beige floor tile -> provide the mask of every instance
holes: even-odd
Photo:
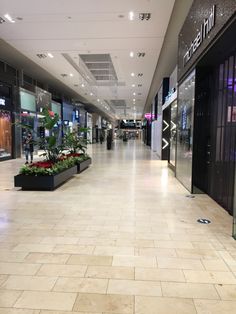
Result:
[[[176,249],[176,250],[178,257],[185,258],[195,258],[200,259],[198,258],[209,259],[214,259],[218,258],[218,256],[217,252],[213,250],[203,249]],[[206,240],[207,242],[207,239]]]
[[[12,307],[16,301],[20,296],[22,292],[18,291],[10,291],[0,290],[0,308],[3,307]]]
[[[108,279],[104,279],[86,278],[80,278],[62,277],[64,278],[59,278],[53,290],[56,291],[67,292],[71,292],[92,293],[102,293],[100,294],[106,293],[107,288],[108,284]]]
[[[227,267],[226,263],[222,260],[216,259],[218,260],[214,260],[214,259],[212,260],[202,260],[202,262],[206,270],[211,271],[230,271],[229,267]]]
[[[70,255],[72,256],[68,259],[67,264],[72,264],[85,265],[91,265],[104,266],[108,266],[112,265],[112,260],[114,259],[110,256],[104,256],[86,255]]]
[[[96,278],[103,278],[122,279],[134,279],[134,268],[132,267],[125,267],[107,266],[88,266],[88,268],[85,277]]]
[[[214,299],[215,300],[219,299],[219,297],[215,289],[214,285],[208,284],[202,284],[196,283],[198,284],[190,283],[186,283],[166,282],[162,282],[161,285],[163,296],[169,297],[184,298]]]
[[[162,295],[161,286],[159,282],[149,281],[126,280],[116,280],[110,279],[109,282],[107,293],[112,294],[118,294],[133,295],[154,296],[160,296]]]
[[[130,247],[112,246],[96,246],[95,250],[94,251],[94,255],[104,255],[108,256],[117,255],[134,255],[134,247]]]
[[[38,314],[41,312],[38,310],[32,310],[22,309],[6,308],[0,308],[0,314]]]
[[[177,257],[175,249],[161,248],[140,248],[139,251],[139,255],[144,256],[148,256],[165,257]]]
[[[160,281],[168,281],[185,282],[185,278],[182,270],[167,269],[147,268],[135,268],[135,280],[141,280]]]
[[[49,263],[56,264],[65,264],[69,258],[70,256],[69,254],[65,254],[47,253],[30,253],[25,259],[27,262],[45,264],[51,264]]]
[[[38,270],[40,267],[41,266],[36,264],[22,263],[0,263],[0,274],[27,275],[35,275]]]
[[[7,280],[8,276],[9,275],[0,275],[0,286]]]
[[[48,264],[44,264],[40,269],[37,274],[39,276],[56,276],[75,277],[84,277],[87,267],[83,265],[66,265]]]
[[[223,284],[236,284],[236,280],[235,276],[231,273],[229,272],[209,271],[201,271],[187,270],[183,270],[187,282],[200,283],[204,283]]]
[[[28,253],[26,252],[17,252],[7,251],[1,250],[0,253],[0,262],[23,262]]]
[[[152,297],[136,296],[135,299],[135,314],[173,314],[171,313],[178,314],[195,314],[197,313],[195,309],[195,307],[192,300],[186,299],[170,298]]]
[[[112,265],[115,266],[121,266],[138,267],[157,267],[157,265],[155,257],[136,256],[114,256],[113,259]]]
[[[232,301],[228,301],[206,300],[194,300],[194,301],[197,311],[198,314],[229,314],[236,313],[236,302]]]
[[[154,242],[153,240],[143,239],[119,239],[116,241],[116,245],[119,246],[132,246],[142,248],[147,247],[151,248],[154,247]]]
[[[76,298],[76,294],[74,293],[49,292],[29,291],[24,291],[23,293],[17,301],[14,306],[14,307],[18,308],[39,309],[58,310],[71,311],[75,302]]]
[[[43,241],[42,239],[41,244],[77,244],[78,240],[78,238],[76,237],[68,237],[60,236],[62,237],[58,236],[56,237],[50,236],[52,237],[47,237],[43,238]]]
[[[220,296],[221,299],[224,300],[229,300],[236,301],[236,285],[223,285],[219,284],[221,285],[215,285],[215,287]]]
[[[77,298],[73,309],[74,311],[89,312],[89,311],[94,312],[101,311],[99,312],[126,314],[133,314],[134,308],[134,297],[130,296],[122,295],[114,295],[106,294],[108,295],[100,294],[79,294],[78,298]]]
[[[52,244],[19,244],[12,250],[15,252],[29,252],[27,253],[36,252],[42,252],[49,253],[53,251],[54,245]]]
[[[202,264],[200,259],[192,259],[174,258],[163,258],[157,257],[157,262],[158,268],[171,269],[187,269],[200,270],[204,270],[203,264]]]
[[[90,246],[76,245],[56,245],[53,251],[55,253],[75,254],[93,254],[94,248],[94,246]]]
[[[32,276],[17,276],[11,275],[7,280],[1,287],[1,289],[18,290],[31,290],[46,291],[50,291],[53,287],[56,282],[57,278],[58,277],[52,277]]]
[[[194,248],[191,242],[183,241],[155,241],[155,246],[161,248],[171,248],[175,249],[179,248],[188,249],[192,249]]]
[[[61,312],[55,311],[42,310],[41,309],[40,314],[105,314],[107,313],[97,312],[78,312],[76,311],[77,312],[72,311],[74,312],[68,311],[59,311]],[[1,314],[1,311],[0,313]]]

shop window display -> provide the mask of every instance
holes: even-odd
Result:
[[[195,71],[193,71],[179,87],[178,109],[177,124],[177,142],[176,175],[182,184],[191,192],[192,190],[192,147],[193,129],[193,125],[195,88]]]
[[[171,120],[170,137],[170,155],[169,162],[174,166],[175,166],[176,148],[176,133],[177,115],[177,101],[174,101],[171,105]]]
[[[12,153],[12,131],[11,116],[10,112],[0,110],[0,159],[2,158],[11,157]]]

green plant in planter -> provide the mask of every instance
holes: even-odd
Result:
[[[39,145],[44,151],[45,152],[40,155],[45,157],[45,159],[50,161],[55,162],[57,161],[63,149],[62,145],[58,145],[58,143],[57,136],[51,134],[42,139],[39,139]],[[45,129],[49,130],[49,134],[50,133],[55,125],[59,120],[59,115],[57,114],[51,115],[50,111],[45,108],[44,108],[42,112],[43,118],[41,118],[42,125]]]
[[[90,141],[84,138],[79,137],[79,135],[75,132],[71,132],[73,133],[69,133],[65,134],[64,138],[64,142],[63,142],[65,149],[68,149],[70,153],[70,154],[74,154],[79,153],[83,155],[86,155],[87,145],[88,143],[89,145]],[[82,132],[87,132],[90,130],[87,128],[80,128],[79,130],[80,134]]]

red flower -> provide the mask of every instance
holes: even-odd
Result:
[[[73,157],[79,157],[82,155],[79,153],[72,153],[65,155],[68,157],[66,158]]]
[[[47,169],[45,168],[50,168],[52,167],[54,163],[50,161],[44,161],[40,162],[41,161],[34,163],[29,166],[32,167],[43,168]]]

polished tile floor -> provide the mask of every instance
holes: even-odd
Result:
[[[231,237],[232,218],[219,206],[206,195],[198,195],[194,198],[185,198],[188,193],[176,179],[165,163],[157,160],[154,154],[140,142],[130,141],[126,143],[117,140],[113,151],[107,151],[105,145],[95,144],[90,149],[93,160],[92,166],[83,173],[76,176],[54,192],[39,192],[23,191],[13,188],[13,176],[24,160],[15,160],[0,163],[0,314],[67,314],[72,313],[95,314],[213,314],[236,313],[236,243]],[[213,222],[209,225],[201,225],[195,221],[199,218],[208,218]]]

